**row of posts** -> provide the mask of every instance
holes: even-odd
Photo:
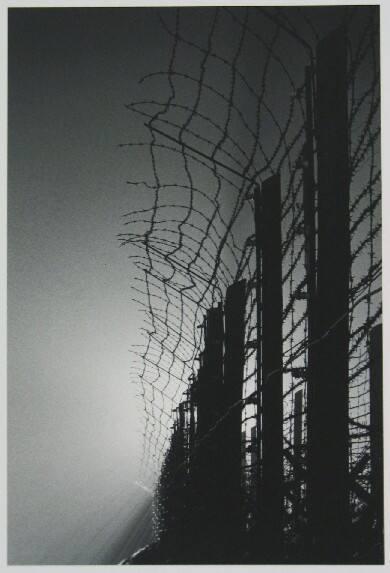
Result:
[[[242,386],[244,363],[244,326],[246,291],[246,280],[241,280],[228,288],[224,308],[221,304],[208,310],[203,323],[204,349],[200,354],[198,373],[193,378],[186,400],[181,403],[178,408],[171,441],[161,476],[159,496],[163,506],[159,516],[162,533],[161,543],[166,553],[168,563],[229,563],[236,562],[242,551],[244,523],[241,501],[241,444]]]
[[[318,44],[316,63],[316,94],[314,107],[312,70],[307,67],[305,76],[306,122],[306,141],[303,160],[303,196],[308,326],[307,383],[307,432],[306,484],[307,532],[303,558],[311,563],[347,563],[353,560],[351,535],[349,453],[349,300],[350,262],[349,168],[347,57],[346,30],[341,27]],[[257,257],[258,347],[258,408],[259,462],[258,528],[259,550],[262,562],[279,563],[285,552],[283,546],[283,501],[286,493],[283,477],[283,355],[282,332],[283,320],[281,222],[281,179],[276,173],[255,190],[255,218]],[[383,563],[383,457],[382,386],[382,326],[372,328],[369,342],[370,368],[371,520],[373,532],[372,549],[368,558],[372,562]],[[301,457],[302,393],[295,393],[293,464],[297,483],[301,480]],[[317,168],[317,190],[314,181],[314,132],[316,136]],[[297,490],[295,500],[299,502],[300,494]],[[315,214],[317,210],[317,236]]]
[[[175,462],[185,473],[177,472],[171,481],[177,498],[180,534],[176,525],[174,545],[183,547],[181,562],[206,563],[232,563],[242,561],[244,557],[255,563],[282,563],[285,557],[283,507],[286,491],[283,474],[284,457],[283,420],[283,334],[281,207],[281,183],[279,173],[264,181],[254,192],[257,272],[256,290],[257,304],[257,400],[256,450],[253,457],[257,464],[255,525],[249,547],[245,545],[245,529],[241,494],[242,470],[241,466],[242,394],[244,363],[244,330],[246,282],[242,280],[228,288],[225,304],[209,310],[204,321],[204,350],[200,356],[199,370],[192,383],[187,402],[182,404],[175,430],[177,443],[187,444]],[[318,44],[316,68],[316,98],[313,97],[313,77],[311,68],[307,68],[305,76],[306,120],[306,142],[303,160],[303,206],[304,212],[308,349],[307,354],[307,450],[305,469],[307,526],[303,560],[310,563],[351,563],[349,444],[348,422],[349,288],[350,273],[348,117],[347,108],[347,54],[345,30],[339,29]],[[370,556],[372,562],[383,562],[382,336],[380,324],[371,331],[370,342],[371,503],[373,515],[373,550]],[[302,478],[302,390],[295,393],[293,461],[295,488],[294,502],[299,503]],[[316,137],[317,169],[317,188],[314,173],[314,132]],[[177,494],[184,479],[186,485],[184,498]]]

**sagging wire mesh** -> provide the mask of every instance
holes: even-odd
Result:
[[[253,476],[258,463],[256,443],[256,355],[257,316],[253,186],[273,174],[280,173],[282,190],[283,356],[284,415],[283,430],[285,446],[284,479],[295,483],[295,495],[285,494],[285,531],[292,531],[291,523],[304,508],[295,501],[305,499],[305,480],[294,477],[294,456],[299,455],[305,465],[307,390],[305,376],[307,369],[307,283],[303,198],[303,163],[305,159],[305,68],[315,69],[315,47],[327,26],[331,28],[344,22],[348,29],[349,51],[348,74],[350,149],[350,224],[352,263],[350,283],[350,383],[349,387],[350,469],[361,489],[351,489],[351,504],[357,510],[364,502],[364,492],[369,492],[369,425],[370,421],[368,336],[371,328],[381,319],[380,182],[378,20],[376,9],[353,7],[332,10],[326,23],[318,9],[288,8],[216,8],[191,10],[160,10],[157,14],[172,44],[167,70],[155,70],[140,80],[148,96],[127,105],[134,121],[145,123],[145,140],[122,144],[132,153],[142,153],[143,177],[127,181],[133,197],[141,193],[148,206],[128,212],[120,241],[129,248],[130,258],[139,271],[138,283],[132,286],[134,298],[145,316],[145,343],[134,351],[132,376],[139,385],[145,421],[143,437],[143,480],[156,483],[172,431],[172,414],[197,371],[199,355],[204,343],[202,325],[206,310],[223,301],[229,284],[241,278],[247,278],[244,387],[242,401],[243,480],[247,493],[247,519],[250,524],[253,502]],[[293,449],[299,442],[299,453]]]

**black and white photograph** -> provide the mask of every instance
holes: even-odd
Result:
[[[70,4],[54,2],[7,4],[7,33],[7,351],[6,560],[9,565],[209,565],[384,565],[386,560],[384,493],[384,410],[382,308],[381,62],[385,60],[380,36],[387,33],[380,4],[253,3],[132,3]]]

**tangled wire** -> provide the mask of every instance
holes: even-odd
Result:
[[[166,71],[153,71],[141,79],[148,97],[126,105],[133,118],[144,122],[145,140],[121,144],[126,148],[141,150],[147,166],[144,179],[127,181],[133,194],[142,194],[145,207],[125,214],[126,229],[118,236],[122,245],[129,248],[129,257],[139,272],[133,290],[133,299],[144,314],[144,344],[133,349],[132,378],[139,386],[144,415],[142,479],[155,484],[171,434],[172,415],[197,369],[197,360],[204,341],[201,325],[205,311],[224,299],[228,285],[241,278],[247,278],[245,375],[242,401],[244,442],[243,471],[249,476],[255,462],[250,445],[255,439],[256,404],[250,399],[256,389],[256,350],[253,344],[257,324],[253,186],[278,171],[282,182],[283,356],[285,479],[295,471],[288,453],[293,447],[294,417],[294,395],[301,389],[302,443],[306,440],[306,381],[300,374],[307,366],[307,315],[302,162],[304,158],[306,112],[304,86],[304,67],[313,67],[315,46],[326,31],[323,26],[335,27],[344,21],[348,30],[348,75],[350,158],[350,229],[351,239],[349,387],[350,467],[354,467],[368,450],[370,417],[368,333],[381,320],[380,113],[379,92],[378,13],[375,7],[351,6],[330,10],[327,24],[317,8],[232,8],[156,10],[172,46]],[[367,489],[368,462],[361,467],[359,479]],[[351,503],[362,503],[353,493]]]

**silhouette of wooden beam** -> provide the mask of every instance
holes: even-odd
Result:
[[[379,324],[371,330],[369,343],[370,361],[370,438],[371,460],[371,472],[372,484],[371,488],[373,509],[375,518],[375,550],[374,559],[376,563],[384,564],[384,492],[383,439],[383,380],[382,347],[382,324]]]
[[[261,304],[262,376],[261,392],[262,410],[262,467],[260,515],[264,562],[273,563],[280,562],[282,551],[283,478],[283,429],[282,346],[282,315],[283,311],[282,290],[281,208],[281,199],[280,176],[277,174],[264,181],[261,191],[256,192],[255,200],[261,221],[259,232],[259,238],[261,253]]]
[[[309,530],[311,537],[311,562],[316,563],[346,563],[350,559],[349,534],[348,441],[348,348],[349,340],[348,317],[350,263],[348,126],[347,103],[347,60],[346,37],[344,28],[339,28],[320,42],[317,49],[317,86],[315,114],[316,122],[318,176],[318,246],[316,316],[316,336],[322,338],[316,349],[315,360],[309,381],[308,404],[308,498]]]

